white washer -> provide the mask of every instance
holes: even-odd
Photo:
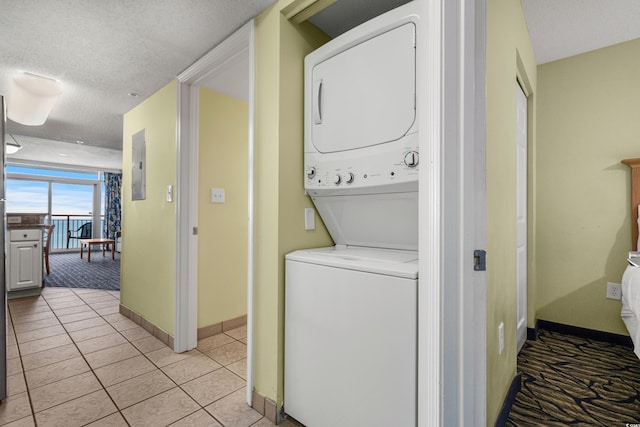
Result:
[[[285,351],[285,390],[286,412],[308,427],[337,426],[412,426],[416,424],[417,322],[418,253],[414,251],[350,247],[331,247],[293,252],[286,256]]]

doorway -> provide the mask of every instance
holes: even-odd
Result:
[[[516,287],[517,308],[516,331],[517,354],[522,348],[527,338],[527,98],[520,84],[516,81],[516,103],[517,107],[516,122],[516,258]]]
[[[43,281],[45,287],[89,288],[116,291],[120,290],[120,253],[113,253],[113,257],[94,256],[89,264],[86,252],[83,260],[80,256],[80,238],[101,237],[105,225],[103,196],[104,192],[103,173],[96,171],[88,171],[46,168],[24,165],[8,165],[7,170],[7,212],[14,217],[13,222],[33,224],[35,228],[42,229],[44,259],[45,263]],[[92,250],[98,250],[102,247],[93,246]],[[45,225],[53,227],[50,231]],[[106,249],[111,252],[111,246]]]
[[[252,352],[253,226],[253,66],[254,21],[251,21],[178,76],[178,124],[177,193],[187,196],[177,198],[176,214],[176,290],[174,351],[182,352],[196,347],[200,327],[199,316],[200,299],[199,290],[199,221],[210,220],[206,215],[200,215],[199,205],[204,204],[213,209],[212,202],[220,207],[244,197],[247,202],[243,217],[247,236],[244,242],[246,250],[246,281],[240,285],[246,290],[244,307],[247,330],[244,340],[246,347],[246,376],[247,403],[251,403],[253,386],[252,377]],[[200,169],[211,168],[209,163],[202,164],[199,159],[200,127],[201,120],[199,100],[201,87],[206,87],[220,92],[219,87],[239,86],[246,93],[247,103],[246,121],[248,129],[245,136],[246,154],[234,159],[228,159],[220,153],[220,160],[243,162],[246,172],[245,190],[232,190],[227,194],[224,182],[215,179],[204,184],[200,183]],[[240,242],[241,238],[236,238],[234,242]]]

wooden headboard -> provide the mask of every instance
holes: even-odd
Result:
[[[638,225],[638,206],[640,203],[640,158],[636,158],[634,159],[628,159],[622,160],[622,163],[626,164],[631,167],[631,207],[632,229],[632,246],[635,251],[640,250],[637,246],[639,232]]]

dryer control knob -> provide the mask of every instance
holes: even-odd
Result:
[[[405,165],[411,168],[418,166],[419,162],[419,153],[416,151],[411,151],[407,153],[406,152],[404,159],[404,161]]]
[[[314,178],[316,174],[316,169],[313,167],[311,167],[307,169],[306,174],[308,179],[312,179]]]
[[[334,184],[339,185],[342,181],[342,179],[340,175],[338,174],[336,174],[334,178]]]
[[[348,173],[346,177],[345,182],[348,184],[350,184],[354,182],[355,176],[353,173]]]

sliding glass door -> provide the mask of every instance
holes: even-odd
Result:
[[[48,182],[26,181],[17,181],[7,180],[6,185],[6,213],[21,213],[40,214],[47,215],[49,211],[48,206]]]
[[[39,213],[48,218],[44,221],[55,226],[52,237],[51,251],[61,251],[69,249],[77,250],[80,246],[79,237],[99,237],[102,233],[102,186],[99,173],[72,172],[14,166],[8,166],[6,183],[7,195],[7,213]],[[84,236],[80,229],[84,226]]]
[[[56,183],[52,183],[51,210],[51,216],[52,222],[55,226],[52,241],[52,249],[79,248],[80,244],[79,237],[93,236],[93,214],[94,210],[93,201],[93,185],[79,184]],[[99,224],[96,225],[100,231]]]

